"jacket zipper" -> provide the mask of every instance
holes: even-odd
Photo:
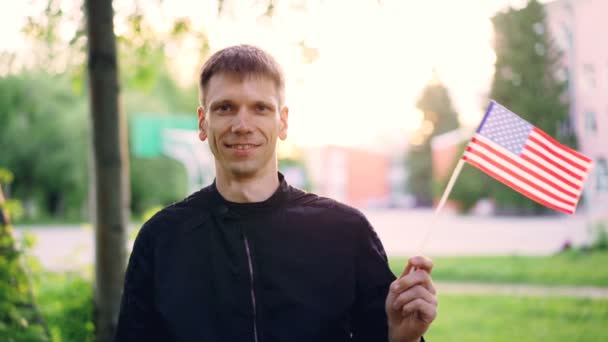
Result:
[[[246,235],[243,233],[245,247],[248,260],[249,271],[250,277],[250,294],[252,303],[253,313],[253,318],[254,340],[256,342],[258,342],[257,321],[255,292],[254,287],[254,274],[252,260],[249,243]]]

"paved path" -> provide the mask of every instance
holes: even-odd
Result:
[[[443,213],[435,217],[431,210],[372,210],[364,212],[377,231],[388,254],[406,256],[420,253],[432,256],[450,256],[467,255],[471,256],[490,255],[549,255],[559,251],[562,245],[567,241],[576,246],[587,243],[589,238],[589,233],[587,229],[586,219],[583,215],[526,218],[514,217],[507,218],[503,217],[465,216]],[[430,234],[424,246],[419,246],[428,230]]]
[[[434,219],[431,211],[374,210],[365,212],[383,242],[388,254],[406,256],[415,253],[425,234],[425,229],[431,227],[432,231],[422,253],[434,256],[465,255],[548,255],[556,252],[565,241],[569,241],[576,245],[586,243],[589,235],[585,222],[585,218],[581,216],[541,218],[516,218],[464,217],[446,214]],[[37,241],[32,253],[39,258],[44,268],[57,271],[81,269],[92,266],[94,258],[93,230],[86,226],[63,226],[17,227],[18,236],[26,231],[33,233]],[[608,288],[509,284],[467,283],[455,282],[436,282],[439,294],[504,295],[517,296],[566,297],[608,299]]]
[[[587,231],[584,216],[565,216],[545,218],[517,218],[467,217],[445,214],[435,218],[430,210],[370,210],[365,213],[380,237],[388,254],[394,256],[408,256],[418,253],[434,256],[483,255],[549,255],[558,251],[565,241],[569,241],[576,246],[586,243],[589,235]],[[42,226],[17,229],[18,234],[28,230],[38,238],[32,253],[38,257],[45,268],[59,270],[79,268],[93,263],[94,250],[93,231],[90,227],[70,226]],[[420,243],[429,228],[431,229],[429,239],[423,248],[419,250]]]
[[[597,299],[608,299],[608,288],[592,287],[566,286],[548,286],[520,284],[501,284],[479,283],[445,282],[434,282],[440,296],[442,294],[493,295],[520,296],[531,297],[567,297]]]

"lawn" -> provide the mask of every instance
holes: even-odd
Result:
[[[605,326],[608,321],[608,300],[597,300],[562,298],[517,297],[503,296],[478,296],[440,295],[439,302],[439,316],[425,336],[430,341],[485,341],[499,342],[504,341],[516,341],[520,342],[531,341],[608,341],[608,331]]]
[[[485,257],[434,257],[433,279],[437,281],[454,281],[504,283],[523,283],[553,285],[568,285],[608,287],[608,251],[583,252],[579,251],[570,251],[551,256],[507,256]],[[408,259],[393,256],[390,260],[391,268],[395,274],[400,275]]]
[[[608,319],[608,300],[498,296],[439,295],[439,316],[426,336],[429,341],[490,341],[494,342],[507,341],[537,341],[543,339],[547,341],[608,341],[608,330],[604,327]],[[43,273],[36,283],[37,301],[52,333],[54,342],[79,341],[91,341],[93,332],[91,294],[91,284],[77,275],[69,275],[54,273]]]

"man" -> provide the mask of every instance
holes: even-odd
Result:
[[[308,341],[419,341],[435,317],[437,301],[430,276],[432,261],[423,257],[412,258],[398,281],[389,269],[385,252],[371,225],[360,212],[343,204],[290,187],[278,171],[276,149],[277,139],[286,139],[289,113],[284,103],[284,78],[280,67],[270,55],[256,47],[241,45],[227,48],[216,53],[205,63],[200,77],[199,138],[208,142],[215,159],[216,178],[213,184],[195,193],[183,201],[164,209],[144,224],[135,242],[127,271],[117,331],[116,341],[245,341],[249,342]]]

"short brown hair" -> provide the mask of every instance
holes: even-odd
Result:
[[[257,47],[243,44],[225,48],[213,54],[205,63],[202,68],[199,79],[199,97],[200,105],[204,107],[205,95],[209,81],[213,75],[221,73],[227,73],[237,75],[240,77],[253,76],[251,75],[269,77],[275,84],[278,91],[279,105],[282,105],[284,101],[284,89],[285,85],[284,75],[282,69],[275,59],[267,52]]]

